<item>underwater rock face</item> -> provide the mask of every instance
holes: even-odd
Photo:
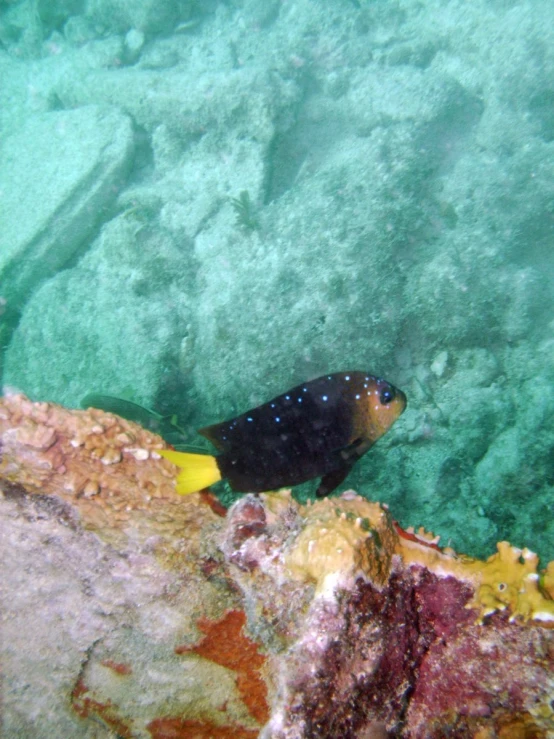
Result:
[[[549,704],[554,694],[554,633],[540,624],[554,626],[554,602],[548,594],[541,595],[534,623],[525,625],[500,603],[491,609],[487,593],[510,588],[490,571],[498,568],[503,548],[486,563],[439,551],[433,541],[397,529],[385,508],[351,493],[301,508],[285,493],[242,498],[229,512],[223,549],[252,612],[259,614],[252,626],[276,661],[277,698],[262,736],[283,739],[320,737],[401,736],[415,738],[467,736],[523,736],[518,727],[525,726],[541,737],[554,728],[554,716]]]
[[[166,445],[159,437],[114,415],[95,410],[75,411],[13,395],[0,400],[0,545],[2,613],[0,648],[3,671],[3,730],[7,736],[138,737],[161,739],[195,736],[288,739],[336,737],[548,737],[554,730],[554,629],[554,564],[539,582],[536,556],[502,542],[486,563],[440,549],[432,535],[401,530],[385,507],[350,492],[301,507],[288,492],[243,496],[224,516],[208,492],[179,498],[173,491],[174,467],[156,453]]]
[[[183,737],[191,727],[218,725],[254,738],[259,727],[259,712],[253,715],[236,684],[237,674],[251,675],[245,666],[205,654],[223,641],[213,623],[230,633],[243,651],[249,645],[239,599],[227,579],[216,540],[223,520],[196,496],[189,501],[175,495],[170,467],[155,456],[164,441],[138,426],[101,411],[67,411],[55,405],[33,404],[17,395],[0,402],[1,491],[0,512],[0,597],[1,601],[0,646],[2,669],[2,736],[42,737],[164,737],[164,727],[182,722]],[[229,613],[237,613],[229,626]]]
[[[151,33],[168,32],[178,17],[178,7],[179,3],[175,0],[149,0],[145,2],[137,3],[127,0],[119,0],[107,2],[103,0],[89,0],[86,5],[86,16],[96,24],[123,32],[135,28]]]
[[[96,106],[85,106],[77,110],[50,112],[30,118],[19,131],[3,141],[0,162],[0,188],[3,204],[3,223],[0,238],[0,280],[3,284],[2,295],[10,309],[21,309],[23,302],[37,285],[61,269],[98,225],[99,215],[113,200],[114,193],[130,169],[134,148],[131,118],[115,110]]]
[[[17,390],[25,389],[28,394],[75,406],[85,394],[83,388],[93,391],[109,389],[115,395],[124,395],[131,387],[135,398],[150,405],[159,375],[168,369],[166,346],[181,341],[185,332],[193,342],[190,320],[190,303],[187,276],[173,273],[174,267],[182,257],[179,245],[161,229],[155,233],[149,230],[130,212],[113,219],[100,233],[76,267],[63,270],[38,289],[28,301],[5,354],[3,379],[5,384]],[[48,344],[49,372],[43,373],[45,340]],[[165,307],[169,295],[173,296],[172,316],[166,316]],[[148,362],[136,362],[136,356],[148,356]],[[128,337],[133,334],[133,350],[129,351]],[[63,320],[60,320],[60,305],[63,305]],[[99,312],[105,313],[99,326]],[[167,278],[168,271],[175,277]]]

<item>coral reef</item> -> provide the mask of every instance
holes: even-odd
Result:
[[[271,652],[277,633],[288,653],[278,673],[277,699],[263,737],[372,737],[371,731],[410,737],[478,736],[545,736],[554,729],[554,715],[548,703],[554,695],[554,633],[544,626],[554,626],[554,603],[548,591],[540,587],[536,556],[527,550],[521,551],[502,541],[497,553],[484,562],[439,549],[436,538],[422,532],[405,531],[395,524],[386,508],[351,493],[299,508],[286,492],[241,500],[229,512],[224,550],[251,611],[258,614],[257,631]],[[531,734],[521,733],[523,724]]]
[[[554,562],[541,573],[536,555],[501,542],[496,553],[483,562],[439,547],[437,538],[424,531],[403,530],[385,507],[350,492],[302,506],[287,492],[244,496],[224,515],[207,492],[179,498],[173,490],[174,467],[158,455],[165,442],[137,425],[98,410],[74,411],[12,395],[0,400],[0,510],[2,581],[3,732],[7,735],[98,737],[206,737],[270,738],[399,736],[414,739],[452,737],[550,737],[554,728],[554,612]],[[41,727],[34,727],[37,706],[41,706]]]
[[[80,520],[85,528],[95,530],[108,526],[115,531],[130,525],[140,528],[140,520],[147,515],[150,522],[157,522],[163,531],[163,524],[171,517],[174,525],[187,508],[179,505],[173,489],[172,478],[156,451],[166,445],[159,437],[124,419],[96,409],[68,412],[54,404],[32,403],[21,396],[13,395],[4,398],[0,410],[0,421],[4,430],[2,437],[2,474],[5,479],[15,482],[29,492],[48,494],[54,493],[60,498],[77,506]],[[181,526],[186,526],[186,519],[182,519]]]
[[[1,588],[2,736],[65,737],[146,737],[189,736],[192,726],[199,736],[257,736],[260,726],[258,713],[243,698],[242,673],[252,680],[246,668],[211,658],[205,642],[218,646],[217,624],[229,637],[228,613],[241,613],[241,603],[227,574],[217,544],[223,519],[210,496],[195,495],[189,502],[174,493],[172,467],[156,455],[164,440],[135,424],[103,411],[69,411],[48,403],[32,403],[19,395],[0,400],[0,536]],[[249,643],[243,620],[235,616],[233,636],[242,648]],[[35,719],[40,709],[40,726]]]

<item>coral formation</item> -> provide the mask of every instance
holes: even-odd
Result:
[[[457,555],[451,550],[441,550],[430,533],[401,530],[384,507],[351,493],[298,507],[287,492],[241,499],[229,512],[223,549],[250,606],[259,634],[270,650],[287,648],[270,721],[262,735],[269,737],[357,737],[376,730],[406,737],[481,736],[523,736],[518,726],[541,738],[554,729],[554,717],[548,706],[553,694],[554,640],[548,627],[554,624],[554,603],[547,588],[552,564],[540,580],[536,555],[500,542],[497,554],[484,561]]]
[[[9,689],[4,696],[4,729],[14,735],[30,732],[34,707],[48,701],[49,711],[42,718],[45,735],[145,737],[161,739],[195,736],[281,739],[380,736],[431,739],[446,737],[549,737],[554,731],[554,639],[553,620],[554,562],[540,573],[536,555],[501,542],[496,553],[484,562],[439,547],[437,536],[400,528],[384,505],[370,502],[352,492],[301,507],[288,492],[244,496],[223,516],[208,493],[179,498],[173,490],[171,465],[158,457],[164,442],[154,434],[116,416],[95,410],[74,411],[12,395],[0,400],[0,480],[4,496],[0,503],[0,559],[3,565],[2,665]]]
[[[548,573],[552,568],[551,562],[543,576],[543,583],[541,587],[537,555],[526,548],[522,550],[512,546],[507,542],[499,542],[497,546],[498,552],[485,561],[457,555],[451,550],[442,550],[432,546],[422,538],[418,541],[414,536],[408,537],[401,531],[402,558],[406,563],[423,564],[432,572],[444,576],[451,574],[463,580],[471,582],[474,589],[474,596],[467,607],[478,609],[480,620],[494,612],[507,610],[512,620],[520,619],[541,622],[546,626],[554,627],[554,601],[548,585]]]
[[[357,576],[363,574],[377,585],[383,585],[388,580],[396,535],[390,517],[378,503],[371,503],[357,497],[351,500],[342,500],[339,506],[334,499],[326,499],[306,507],[303,529],[296,539],[295,546],[287,555],[287,565],[294,575],[313,580],[317,583],[316,593],[351,585]]]
[[[125,419],[96,409],[69,412],[53,404],[31,402],[22,396],[8,395],[2,399],[0,407],[0,427],[2,431],[2,455],[0,470],[3,479],[16,483],[29,492],[48,494],[54,493],[63,500],[74,505],[84,526],[93,530],[109,528],[116,532],[132,524],[137,526],[145,516],[162,531],[169,519],[186,527],[186,506],[180,505],[174,489],[170,467],[156,452],[166,445],[158,436]]]
[[[53,404],[35,403],[16,395],[0,399],[0,545],[2,612],[0,648],[4,682],[2,728],[5,735],[95,737],[121,736],[146,737],[189,736],[192,729],[200,736],[255,737],[265,719],[263,697],[268,693],[261,677],[263,658],[248,639],[240,601],[216,545],[224,518],[208,493],[185,500],[174,492],[172,467],[156,453],[165,445],[161,438],[133,423],[99,410],[69,411]],[[207,636],[211,645],[223,644],[232,636],[243,649],[250,643],[249,665],[228,662],[206,650]],[[37,734],[33,719],[37,705],[48,706],[41,715],[42,733]]]

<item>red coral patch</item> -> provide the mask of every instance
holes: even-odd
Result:
[[[259,732],[256,730],[250,730],[242,727],[226,726],[218,726],[211,723],[194,720],[188,720],[176,718],[159,718],[151,722],[147,727],[153,739],[255,739]]]
[[[242,699],[252,716],[262,725],[270,718],[267,702],[267,688],[259,673],[265,662],[265,657],[258,652],[258,645],[243,634],[243,628],[246,623],[246,615],[241,611],[232,610],[217,622],[202,618],[196,623],[205,636],[195,647],[179,647],[175,650],[177,654],[193,653],[237,673],[236,685]]]
[[[106,659],[107,660],[102,660],[101,664],[106,667],[110,669],[117,674],[122,676],[132,674],[132,668],[128,665],[123,663],[119,663],[112,660]]]
[[[92,715],[97,716],[103,720],[121,739],[131,739],[133,735],[130,729],[122,720],[118,715],[116,707],[110,702],[102,703],[87,696],[88,692],[88,688],[80,678],[72,692],[72,706],[78,716],[84,719]]]

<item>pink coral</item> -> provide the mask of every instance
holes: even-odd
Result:
[[[359,737],[384,728],[393,735],[419,739],[449,736],[495,736],[522,721],[537,738],[554,729],[554,719],[548,708],[553,692],[554,645],[553,632],[543,627],[544,621],[515,622],[512,617],[522,611],[510,612],[510,604],[501,603],[485,620],[480,592],[486,582],[527,576],[537,561],[513,562],[506,545],[504,558],[481,562],[440,550],[432,536],[409,534],[394,526],[386,509],[352,495],[299,508],[288,496],[260,496],[264,504],[248,495],[230,510],[224,547],[229,562],[239,566],[234,575],[242,587],[246,598],[281,637],[289,651],[281,658],[279,702],[274,705],[268,733],[274,739],[293,737]],[[532,591],[527,618],[552,607],[547,593]],[[257,511],[255,528],[244,529],[245,511]],[[275,590],[285,587],[287,597],[275,598]],[[331,578],[324,588],[322,578]],[[261,634],[269,633],[258,625]]]

